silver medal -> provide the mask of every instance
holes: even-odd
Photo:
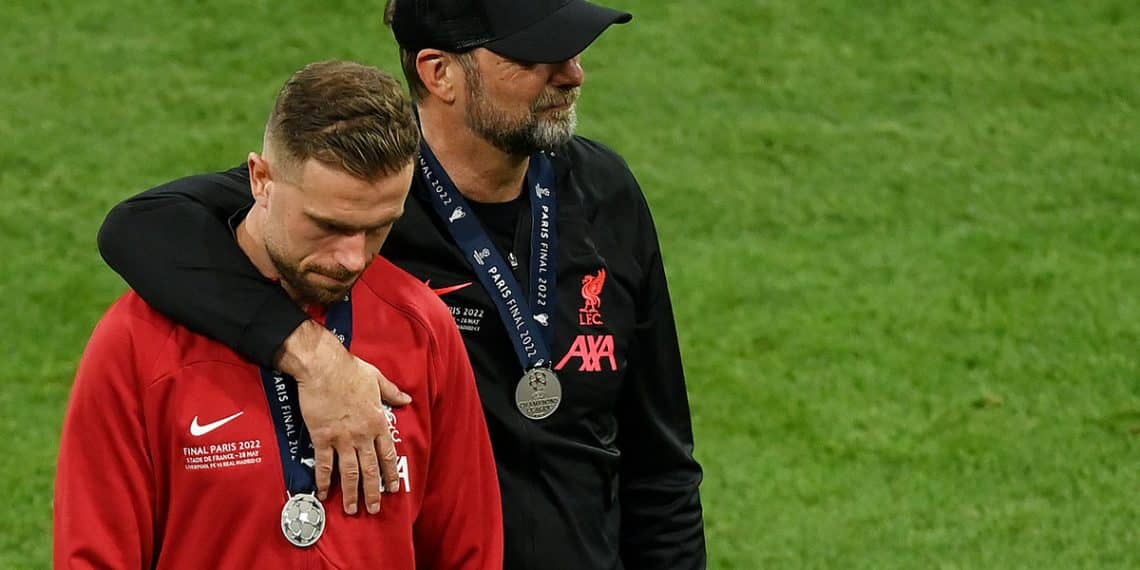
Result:
[[[527,371],[517,385],[515,397],[517,407],[524,416],[532,420],[540,420],[548,417],[554,413],[560,404],[562,393],[560,382],[554,372],[550,368],[538,367]]]
[[[290,543],[298,547],[309,547],[316,543],[323,534],[326,520],[324,506],[311,494],[299,493],[290,497],[283,507],[281,517],[281,526],[283,534]]]

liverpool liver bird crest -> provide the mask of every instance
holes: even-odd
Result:
[[[582,280],[582,286],[581,291],[584,301],[584,306],[579,312],[581,325],[599,325],[603,324],[599,308],[601,304],[600,294],[602,293],[606,278],[605,268],[601,268],[596,275],[585,275]]]

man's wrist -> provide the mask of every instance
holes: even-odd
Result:
[[[327,367],[332,362],[344,351],[343,345],[324,327],[312,320],[306,320],[293,331],[283,342],[275,360],[276,369],[292,376],[300,383],[316,375],[315,371],[323,366]]]

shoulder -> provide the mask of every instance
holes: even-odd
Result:
[[[109,308],[93,333],[84,357],[100,363],[115,363],[118,367],[131,366],[139,383],[145,386],[157,381],[182,368],[201,362],[223,362],[238,365],[252,365],[248,361],[232,349],[203,335],[199,334],[172,320],[154,308],[131,289]]]
[[[181,327],[155,310],[132,290],[120,297],[106,312],[93,331],[85,353],[84,360],[104,365],[112,363],[118,367],[129,367],[135,371],[138,380],[145,382],[162,374],[160,357]]]
[[[183,177],[161,184],[153,189],[177,192],[182,192],[203,189],[219,188],[241,192],[248,193],[249,179],[248,168],[244,163],[225,171],[191,175]]]
[[[645,201],[642,191],[633,173],[624,158],[605,144],[580,136],[575,136],[566,144],[554,150],[554,161],[566,188],[586,209],[591,220],[598,210],[625,211],[632,207],[637,207]]]
[[[172,321],[157,311],[147,303],[135,291],[131,290],[123,295],[110,306],[99,323],[96,330],[111,332],[119,335],[130,333],[141,335],[170,335],[176,326]]]
[[[555,162],[560,161],[559,155],[571,172],[579,176],[613,182],[615,178],[622,179],[633,179],[633,175],[625,159],[611,148],[600,142],[581,136],[574,136],[568,143],[555,150]]]

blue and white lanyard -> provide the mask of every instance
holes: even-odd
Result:
[[[518,281],[468,204],[442,167],[425,141],[420,145],[419,174],[427,186],[433,208],[462,252],[495,306],[510,337],[520,364],[524,370],[551,365],[552,320],[555,313],[555,302],[558,236],[554,169],[549,157],[541,152],[531,155],[525,183],[531,207],[530,297],[526,298]]]

